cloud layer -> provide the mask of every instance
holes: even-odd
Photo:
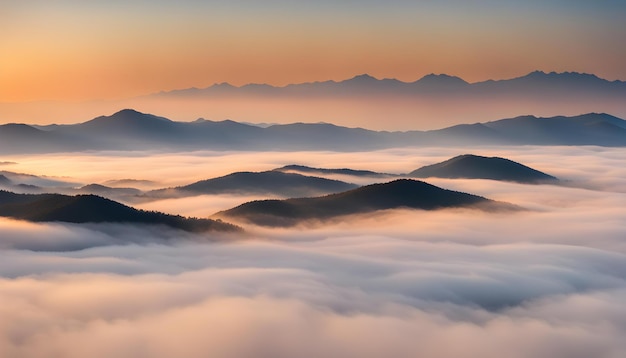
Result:
[[[398,210],[351,218],[322,226],[287,229],[248,228],[247,235],[239,238],[189,234],[152,228],[117,225],[32,224],[0,219],[0,356],[5,357],[290,357],[591,357],[621,358],[626,348],[623,337],[626,332],[626,253],[623,205],[626,200],[626,171],[618,164],[626,158],[624,149],[523,147],[505,149],[485,148],[475,154],[505,156],[570,181],[567,186],[535,186],[480,180],[432,180],[434,184],[519,204],[532,210],[523,213],[491,214],[469,210],[449,210],[437,212]],[[257,156],[231,152],[213,156],[197,154],[144,157],[139,179],[164,180],[158,160],[196,168],[178,171],[173,164],[171,182],[184,181],[186,176],[209,177],[233,168],[264,170],[288,163],[289,153],[264,153]],[[458,154],[444,148],[363,153],[310,153],[297,157],[305,164],[329,167],[351,167],[399,173]],[[139,161],[132,158],[105,157],[102,165],[92,164],[93,180],[114,179]],[[63,161],[53,156],[49,168],[58,161],[73,179],[83,180],[71,170],[93,159],[86,156]],[[202,214],[201,201],[211,199],[208,195],[174,205],[164,202],[172,212],[179,208]],[[26,173],[37,165],[34,158],[16,158]],[[212,211],[220,205],[230,205],[233,198],[222,198],[207,206]]]
[[[601,250],[561,245],[521,244],[478,246],[444,243],[419,243],[388,237],[349,237],[297,243],[250,242],[237,244],[111,246],[61,254],[24,251],[10,253],[1,270],[6,274],[39,273],[0,280],[0,294],[3,298],[0,348],[5,357],[48,356],[107,356],[134,357],[138,356],[169,357],[173,355],[235,357],[351,356],[378,357],[388,354],[403,357],[507,356],[516,357],[617,357],[625,348],[622,337],[626,329],[626,311],[621,303],[626,299],[626,255]]]

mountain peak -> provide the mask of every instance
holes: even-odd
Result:
[[[455,76],[451,76],[446,74],[437,74],[431,73],[419,79],[416,83],[432,85],[465,85],[469,83],[459,77]]]
[[[145,114],[136,110],[129,108],[125,109],[123,109],[111,115],[110,117],[133,116],[145,115]]]
[[[498,157],[487,157],[471,154],[463,154],[439,163],[424,166],[408,174],[413,177],[424,178],[430,177],[453,178],[486,179],[508,181],[523,183],[533,183],[552,182],[557,180],[557,178],[509,159]]]
[[[211,88],[215,88],[228,89],[234,88],[236,87],[227,82],[222,82],[220,83],[216,83],[209,87]]]
[[[541,70],[536,70],[531,72],[525,76],[521,76],[524,77],[539,77],[546,76],[547,74],[547,73]],[[554,73],[556,72],[551,72]]]
[[[364,83],[369,82],[374,82],[379,80],[368,74],[361,74],[359,75],[353,77],[353,78],[343,81],[344,82]]]
[[[587,80],[591,80],[598,81],[596,80],[607,81],[600,78],[593,74],[576,72],[557,72],[555,71],[547,72],[536,70],[520,78],[537,79],[556,79]]]
[[[149,121],[168,122],[172,122],[169,119],[151,114],[140,112],[136,110],[132,109],[123,109],[109,116],[102,116],[95,119],[107,119],[108,121],[123,122],[144,122]]]
[[[111,129],[117,128],[117,130],[127,130],[131,128],[138,128],[145,129],[155,125],[162,126],[160,125],[172,123],[172,121],[166,118],[140,112],[133,109],[123,109],[109,116],[101,116],[93,119],[82,124],[83,126],[92,127],[96,127],[102,129],[106,128]]]
[[[211,230],[228,232],[241,231],[239,227],[229,224],[208,219],[188,218],[156,212],[142,211],[112,200],[93,195],[84,195],[70,196],[58,194],[18,194],[0,190],[0,216],[35,222],[99,223],[130,223],[148,225],[164,225],[173,228],[191,232],[202,232]]]
[[[236,172],[220,177],[200,181],[184,186],[166,190],[157,190],[150,192],[149,196],[161,198],[175,196],[173,197],[188,196],[192,193],[215,194],[233,193],[238,194],[260,194],[278,196],[301,197],[315,195],[325,195],[355,188],[356,185],[342,181],[279,171],[266,171],[262,172]]]

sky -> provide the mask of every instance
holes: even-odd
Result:
[[[328,1],[255,1],[247,0],[225,1],[76,1],[0,0],[0,102],[44,101],[48,100],[81,101],[100,99],[119,99],[179,88],[206,87],[214,83],[228,82],[232,84],[263,83],[279,85],[329,79],[340,80],[365,72],[379,78],[396,78],[410,82],[430,73],[445,73],[459,76],[471,82],[521,76],[534,70],[588,72],[610,80],[626,79],[626,47],[621,45],[626,33],[623,23],[626,7],[625,1],[507,1],[484,0],[470,2],[457,0],[431,1]]]

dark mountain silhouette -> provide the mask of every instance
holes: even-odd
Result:
[[[521,95],[534,97],[538,96],[563,95],[568,96],[584,94],[623,95],[626,88],[626,82],[622,81],[609,81],[598,77],[592,74],[572,72],[564,72],[562,73],[552,72],[535,71],[523,76],[511,79],[495,81],[491,80],[472,84],[473,89],[475,93],[490,94],[501,96]]]
[[[205,120],[192,122],[178,122],[130,110],[124,110],[108,117],[99,117],[86,123],[75,125],[49,126],[44,129],[38,129],[28,126],[15,130],[15,125],[0,126],[0,153],[28,153],[91,150],[199,150],[203,149],[222,150],[327,150],[343,151],[368,150],[409,146],[434,146],[509,145],[579,145],[626,146],[626,121],[608,114],[592,113],[571,117],[562,116],[546,118],[524,116],[483,123],[459,125],[438,130],[426,131],[388,132],[338,126],[326,123],[298,123],[283,125],[272,125],[266,128],[234,122],[229,120],[217,122]]]
[[[148,114],[142,113],[132,109],[124,109],[110,116],[101,116],[81,124],[79,126],[83,128],[90,128],[102,131],[138,130],[156,130],[159,126],[169,129],[174,122],[166,118]]]
[[[165,118],[149,114],[142,113],[131,109],[125,109],[108,116],[101,116],[80,124],[60,127],[55,132],[69,133],[75,135],[91,139],[92,145],[95,149],[106,148],[111,146],[120,149],[130,149],[145,144],[161,142],[167,145],[170,140],[186,133],[180,133],[181,123],[175,122]]]
[[[449,93],[453,94],[468,89],[470,84],[461,78],[444,74],[429,74],[414,82],[410,85],[417,91],[425,93]]]
[[[382,173],[366,170],[357,170],[346,168],[333,169],[317,168],[300,165],[287,165],[282,167],[274,169],[274,171],[287,172],[294,172],[308,174],[334,174],[347,175],[361,177],[366,177],[381,178],[397,176],[393,174]]]
[[[265,200],[248,202],[237,207],[216,214],[216,216],[243,220],[259,225],[274,226],[291,226],[307,220],[324,220],[346,215],[366,213],[381,210],[400,208],[407,208],[429,210],[457,207],[471,207],[494,210],[501,209],[517,209],[513,205],[495,202],[479,196],[443,189],[421,181],[405,179],[400,179],[387,183],[370,185],[344,192],[321,197],[278,200]]]
[[[422,167],[408,174],[408,176],[419,178],[437,177],[446,178],[461,178],[488,179],[528,183],[556,182],[559,179],[511,160],[498,157],[487,157],[468,154],[464,154],[450,159],[443,162]]]
[[[467,124],[458,125],[442,129],[420,133],[418,142],[422,145],[436,145],[457,146],[474,145],[478,143],[504,145],[511,144],[511,139],[504,137],[497,131],[481,123]]]
[[[560,116],[548,118],[540,118],[533,116],[523,116],[484,123],[484,126],[497,132],[500,137],[511,143],[548,145],[588,145],[621,146],[626,145],[626,121],[608,114],[596,113],[592,113],[573,117]]]
[[[285,173],[277,171],[267,171],[263,172],[237,172],[221,177],[201,181],[185,186],[169,189],[164,189],[147,192],[146,197],[172,197],[205,194],[251,194],[274,195],[285,197],[297,197],[319,195],[344,191],[358,186],[340,181],[291,173]]]
[[[572,117],[559,116],[546,118],[531,116],[523,116],[483,123],[458,125],[438,130],[423,132],[416,136],[421,138],[421,145],[431,145],[442,144],[450,146],[485,144],[504,145],[588,145],[611,146],[626,146],[626,121],[611,115],[602,113],[590,113]]]
[[[98,184],[90,184],[82,187],[78,189],[78,192],[82,194],[91,194],[108,197],[109,196],[132,196],[142,194],[141,190],[133,188],[115,188],[102,185]]]
[[[208,219],[187,218],[155,212],[138,210],[108,199],[93,195],[86,195],[70,196],[58,194],[18,194],[0,190],[0,216],[36,222],[96,223],[127,223],[140,224],[163,225],[182,230],[196,232],[212,230],[221,231],[236,231],[240,229],[233,225],[219,221]]]
[[[242,124],[229,120],[217,122],[207,120],[191,122],[176,122],[163,117],[143,113],[130,109],[125,109],[108,116],[102,116],[81,124],[57,127],[53,131],[84,138],[89,138],[90,142],[89,149],[153,149],[157,148],[170,149],[194,149],[206,147],[217,149],[225,149],[241,146],[242,149],[247,149],[248,141],[253,140],[261,128]]]
[[[626,81],[609,81],[598,77],[592,74],[569,72],[558,73],[554,72],[546,73],[542,71],[535,71],[523,76],[510,79],[496,80],[490,80],[473,83],[469,83],[458,77],[445,74],[429,74],[413,82],[405,82],[394,79],[377,79],[367,74],[363,74],[341,81],[329,81],[294,84],[278,87],[265,84],[251,84],[238,87],[226,83],[216,84],[203,89],[194,88],[164,92],[152,95],[161,98],[171,96],[206,96],[245,95],[274,96],[297,95],[316,96],[325,95],[329,96],[354,95],[408,95],[431,94],[459,94],[465,96],[475,96],[484,97],[492,94],[499,97],[508,96],[516,96],[533,97],[551,95],[567,96],[585,94],[600,94],[617,96],[626,94]]]

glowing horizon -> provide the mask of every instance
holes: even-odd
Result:
[[[0,42],[5,50],[0,62],[0,103],[49,100],[80,101],[99,99],[118,99],[183,88],[204,87],[223,82],[239,86],[251,83],[263,83],[279,86],[294,83],[345,79],[364,73],[380,78],[395,78],[410,83],[430,73],[443,73],[460,77],[469,82],[518,77],[536,70],[592,73],[607,80],[626,79],[626,49],[618,44],[626,34],[621,21],[626,5],[613,1],[605,2],[601,8],[581,1],[552,1],[535,4],[519,1],[496,2],[485,0],[470,5],[457,0],[415,3],[399,0],[388,2],[367,1],[334,3],[329,1],[286,3],[278,0],[259,2],[246,0],[197,2],[189,0],[174,4],[163,1],[109,2],[96,1],[88,3],[25,1],[14,4],[2,4]]]

